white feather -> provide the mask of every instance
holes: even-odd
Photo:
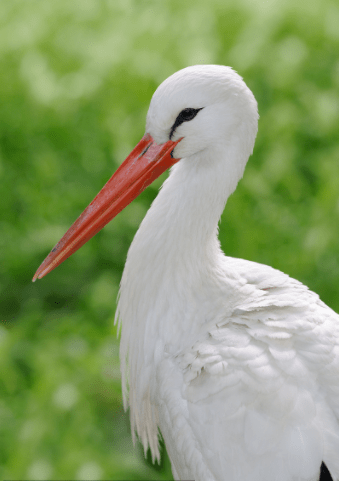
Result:
[[[163,435],[176,479],[194,479],[198,481],[310,481],[318,479],[321,462],[325,462],[335,481],[339,479],[339,318],[307,287],[270,267],[223,256],[217,238],[218,222],[228,197],[234,191],[252,151],[257,130],[257,106],[254,97],[241,78],[231,68],[218,66],[197,66],[185,69],[168,78],[155,92],[148,112],[146,129],[158,143],[166,142],[177,115],[183,108],[203,108],[192,121],[184,123],[175,130],[174,140],[184,137],[175,149],[174,155],[180,158],[143,221],[130,248],[121,284],[119,304],[119,321],[121,325],[121,358],[124,402],[130,409],[132,430],[137,432],[146,451],[150,446],[153,458],[159,458],[158,428]]]

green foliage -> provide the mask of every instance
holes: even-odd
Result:
[[[229,201],[220,226],[221,242],[227,254],[269,264],[304,282],[335,310],[339,310],[338,180],[339,176],[338,122],[339,118],[339,6],[335,0],[267,0],[186,0],[117,0],[45,1],[1,0],[0,5],[0,178],[3,196],[0,205],[1,258],[0,269],[1,316],[0,335],[0,477],[7,479],[172,479],[169,462],[165,455],[160,469],[143,459],[141,448],[132,446],[127,413],[122,412],[117,338],[113,322],[118,286],[128,247],[163,178],[154,184],[80,251],[43,280],[32,285],[31,278],[44,257],[115,170],[144,132],[144,121],[149,101],[157,85],[174,71],[195,63],[217,63],[231,65],[243,76],[257,98],[261,117],[255,150],[239,188]]]

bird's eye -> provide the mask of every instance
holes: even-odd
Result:
[[[184,108],[178,115],[172,127],[171,128],[169,138],[171,139],[177,127],[183,123],[184,122],[192,120],[198,113],[203,108],[194,109],[196,108]]]
[[[181,111],[178,117],[178,119],[182,120],[183,121],[189,121],[193,119],[197,114],[200,109],[188,108],[186,108]]]

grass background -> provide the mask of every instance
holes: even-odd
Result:
[[[158,180],[88,244],[42,281],[31,284],[31,278],[41,261],[86,206],[144,133],[144,123],[149,101],[158,84],[176,70],[196,63],[218,63],[233,66],[243,77],[258,99],[260,116],[258,140],[242,181],[227,205],[220,227],[220,240],[227,254],[269,264],[304,282],[330,306],[339,312],[339,255],[338,232],[339,202],[339,150],[338,133],[339,107],[339,6],[336,0],[109,0],[31,0],[0,0],[0,247],[0,479],[172,479],[169,462],[164,449],[161,467],[151,465],[150,459],[144,460],[140,446],[132,447],[128,416],[122,412],[117,339],[113,321],[119,282],[129,245],[164,177]]]

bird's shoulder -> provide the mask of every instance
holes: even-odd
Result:
[[[206,328],[199,339],[176,357],[175,362],[182,375],[181,393],[187,407],[187,422],[206,455],[207,466],[216,474],[228,472],[228,479],[261,479],[263,466],[268,479],[272,479],[277,470],[281,473],[281,480],[288,480],[303,474],[306,479],[314,479],[322,461],[339,473],[337,455],[339,444],[339,316],[320,300],[319,296],[298,281],[270,267],[239,259],[225,258],[224,273],[228,279],[228,286],[234,284],[236,292],[228,302],[225,316],[215,316],[215,320],[206,322]]]
[[[233,276],[233,282],[237,294],[231,295],[231,301],[226,302],[225,316],[219,314],[205,324],[205,329],[198,340],[178,356],[183,374],[187,396],[192,400],[210,396],[226,387],[240,384],[253,392],[259,392],[279,389],[288,382],[298,386],[303,385],[308,392],[315,393],[319,391],[339,419],[339,316],[319,299],[318,295],[310,290],[300,282],[271,267],[240,259],[226,258],[223,267],[229,278]]]

